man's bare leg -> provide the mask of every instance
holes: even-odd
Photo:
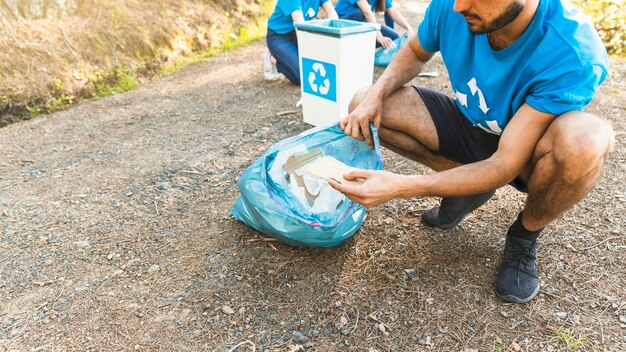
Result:
[[[439,142],[437,132],[433,120],[420,95],[411,86],[404,86],[383,101],[383,115],[378,133],[381,144],[397,153],[427,166],[436,171],[443,171],[460,165],[460,164],[435,154],[439,149]],[[350,111],[359,104],[366,90],[360,90],[350,103]]]
[[[537,145],[530,163],[521,175],[522,179],[527,179],[529,194],[523,211],[508,230],[503,257],[498,273],[495,290],[497,295],[504,300],[520,303],[529,302],[539,291],[539,278],[536,264],[537,254],[537,238],[543,228],[583,198],[596,184],[607,156],[613,144],[613,132],[609,125],[594,116],[580,112],[569,112],[555,119]]]
[[[595,116],[582,112],[569,112],[555,119],[539,142],[533,154],[528,174],[528,197],[523,212],[522,221],[525,228],[532,231],[543,228],[581,200],[595,185],[601,173],[602,168],[612,146],[614,138],[614,132],[608,124]]]

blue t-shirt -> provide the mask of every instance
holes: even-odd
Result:
[[[341,17],[347,15],[351,13],[355,10],[361,10],[356,3],[360,0],[339,0],[335,6],[335,10],[340,18]],[[367,0],[371,7],[371,10],[374,12],[376,8],[376,0]],[[386,5],[385,5],[387,9],[392,8],[392,0],[385,0]]]
[[[305,20],[307,21],[316,18],[320,6],[329,1],[330,0],[278,0],[274,11],[268,21],[268,28],[279,34],[286,34],[295,30],[294,29],[293,20],[291,16],[292,13],[299,10],[302,11]]]
[[[453,11],[454,0],[433,0],[427,10],[423,21],[418,28],[418,37],[423,48],[430,52],[440,51],[447,69],[458,107],[471,123],[489,132],[499,135],[522,104],[527,103],[536,110],[559,116],[567,111],[581,110],[591,101],[598,87],[608,75],[608,59],[606,51],[596,31],[582,13],[569,5],[562,4],[560,0],[541,0],[533,19],[524,33],[511,45],[496,52],[489,46],[487,34],[471,34],[464,16]]]

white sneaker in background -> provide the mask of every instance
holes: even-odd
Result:
[[[276,65],[272,62],[271,58],[271,54],[269,51],[264,54],[263,59],[264,76],[265,80],[274,81],[278,80],[281,77],[279,77]]]

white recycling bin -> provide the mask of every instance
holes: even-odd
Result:
[[[333,123],[348,115],[348,106],[355,93],[360,89],[372,85],[376,39],[376,31],[380,29],[381,25],[340,19],[320,19],[296,23],[300,63],[301,91],[304,122],[317,126]]]

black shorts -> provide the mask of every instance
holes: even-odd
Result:
[[[490,157],[497,150],[500,136],[493,134],[487,132],[478,127],[473,126],[463,115],[452,98],[440,92],[426,88],[413,86],[424,102],[433,120],[438,135],[439,143],[439,150],[436,154],[446,158],[463,164],[467,164],[484,160]],[[523,181],[518,178],[509,184],[523,192],[527,192],[527,188]]]

